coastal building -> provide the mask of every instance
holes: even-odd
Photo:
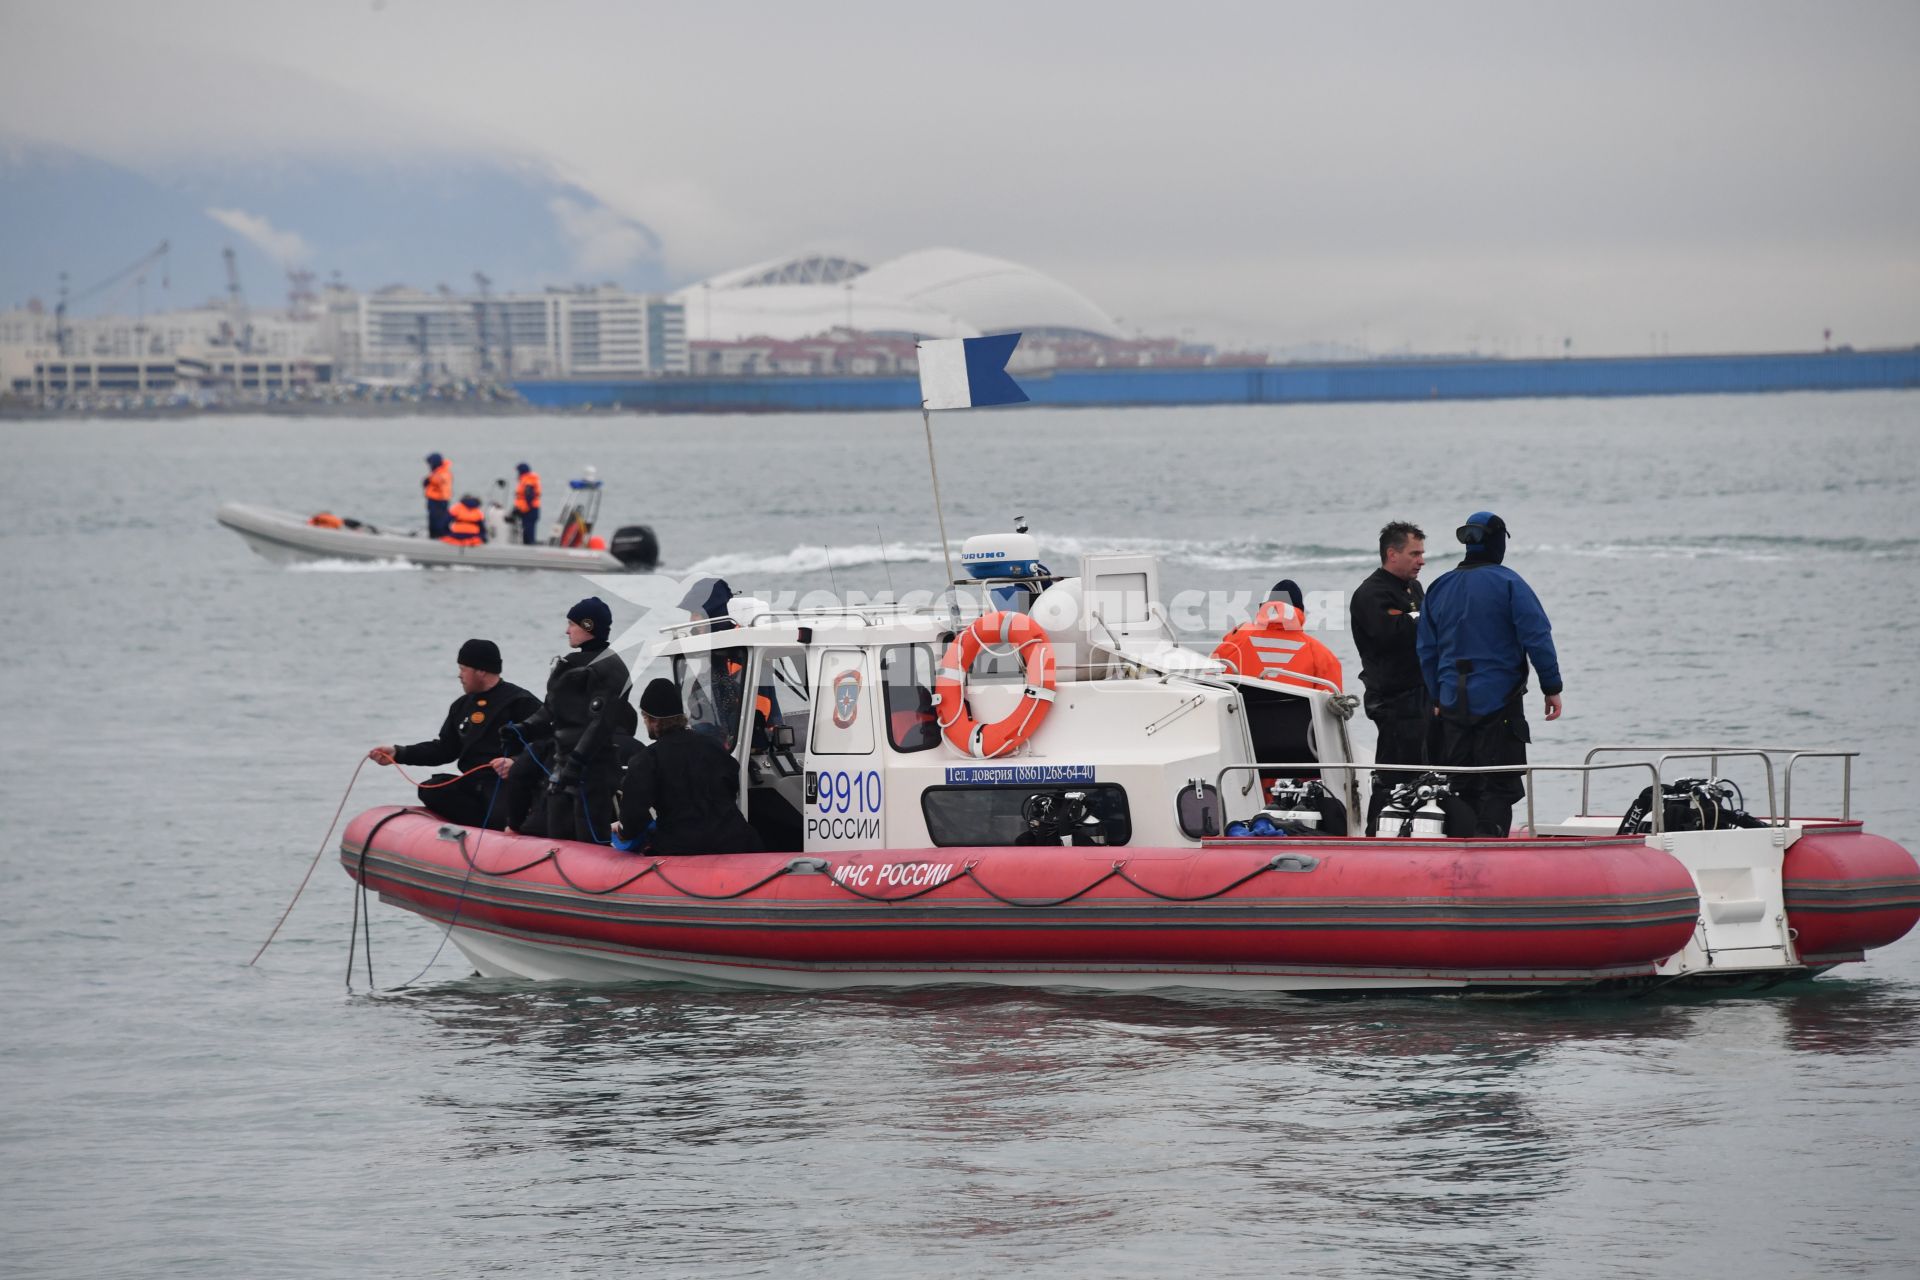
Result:
[[[331,384],[334,371],[332,359],[324,356],[285,357],[218,348],[195,355],[172,357],[42,357],[7,372],[3,389],[14,395],[43,400],[49,397],[84,395],[127,396],[180,393],[187,396],[235,391],[251,396],[299,392]]]
[[[881,337],[950,338],[1019,330],[1035,341],[1053,336],[1111,340],[1122,336],[1118,322],[1089,298],[1057,279],[1017,262],[949,248],[919,250],[872,265],[841,256],[811,254],[762,262],[709,277],[671,295],[685,306],[689,333],[700,342],[734,343],[751,340],[801,341],[836,330]]]
[[[688,372],[688,351],[683,306],[672,299],[603,286],[479,297],[395,286],[358,298],[354,365],[363,376],[436,380],[444,378],[645,376]]]

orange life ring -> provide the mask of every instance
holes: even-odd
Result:
[[[1039,624],[1031,616],[1006,610],[985,615],[955,637],[945,654],[935,686],[934,704],[941,728],[950,745],[974,758],[993,759],[1010,753],[1036,733],[1054,700],[1056,687],[1054,657],[1051,645]],[[1026,685],[1019,703],[1005,718],[987,725],[976,721],[966,703],[965,684],[972,665],[982,651],[994,644],[1009,645],[1024,658]]]

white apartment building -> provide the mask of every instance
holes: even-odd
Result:
[[[57,381],[61,388],[105,388],[89,370],[110,365],[115,382],[131,376],[134,389],[152,389],[147,366],[240,357],[273,361],[278,371],[323,361],[342,378],[369,377],[411,382],[422,379],[631,376],[689,372],[684,310],[677,300],[604,286],[482,298],[394,287],[367,296],[329,287],[309,315],[257,312],[238,320],[245,333],[235,335],[235,313],[220,306],[129,316],[69,317],[63,352],[54,314],[41,308],[0,312],[0,387]]]
[[[636,294],[611,286],[575,289],[550,289],[540,294],[506,294],[486,298],[397,287],[360,297],[357,366],[361,375],[415,379],[451,377],[474,377],[486,372],[500,378],[640,375],[688,372],[684,309],[680,303],[657,295]]]

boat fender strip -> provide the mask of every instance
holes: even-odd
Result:
[[[1301,854],[1287,853],[1277,855],[1216,890],[1194,895],[1167,894],[1140,882],[1127,873],[1127,860],[1114,860],[1109,869],[1074,892],[1055,898],[1039,899],[1010,897],[996,890],[977,875],[978,860],[970,860],[941,880],[900,895],[871,894],[840,878],[830,878],[832,883],[851,896],[877,903],[903,903],[923,897],[961,879],[971,880],[990,898],[1005,905],[1024,908],[1052,908],[1076,901],[1113,878],[1120,880],[1149,897],[1173,903],[1195,903],[1220,898],[1265,873],[1308,873],[1318,868],[1319,858]],[[655,858],[633,875],[605,889],[583,887],[566,874],[555,845],[539,858],[508,871],[496,872],[479,868],[468,855],[462,840],[461,852],[473,872],[493,878],[506,878],[552,860],[557,875],[574,891],[600,897],[620,890],[651,874],[680,895],[702,901],[723,901],[741,898],[786,875],[831,874],[831,863],[825,858],[811,856],[795,857],[754,882],[730,893],[703,894],[676,883],[664,870],[664,859]],[[365,891],[364,863],[380,826],[403,813],[421,813],[419,809],[403,809],[380,820],[359,851],[361,896]],[[358,905],[356,901],[356,933],[358,929]]]
[[[661,881],[686,897],[704,901],[725,901],[745,896],[790,873],[794,863],[783,864],[762,878],[734,892],[718,894],[707,894],[693,891],[675,883],[664,870],[662,861],[656,861],[651,869],[657,873]]]

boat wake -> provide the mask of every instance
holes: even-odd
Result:
[[[1049,535],[1043,539],[1043,551],[1064,572],[1084,554],[1156,554],[1164,559],[1218,571],[1268,569],[1275,565],[1367,565],[1378,560],[1374,549],[1273,542],[1255,539],[1183,540],[1142,537],[1102,538]],[[689,567],[688,573],[723,577],[756,574],[803,574],[877,564],[940,563],[943,554],[937,542],[800,545],[783,552],[725,553],[704,558]]]
[[[1920,549],[1920,539],[1823,538],[1819,537],[1756,535],[1712,535],[1694,538],[1670,537],[1588,545],[1541,545],[1539,552],[1601,558],[1672,559],[1706,559],[1721,558],[1753,562],[1776,562],[1815,559],[1907,559]]]
[[[289,572],[310,573],[367,573],[409,571],[422,571],[424,566],[398,558],[376,560],[317,559],[294,562],[286,566]]]

